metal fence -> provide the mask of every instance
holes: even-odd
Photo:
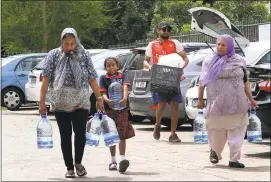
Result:
[[[250,42],[255,42],[259,41],[259,25],[271,23],[269,22],[259,22],[259,20],[256,24],[256,22],[253,22],[245,24],[241,22],[239,22],[236,26],[244,35]],[[189,32],[183,32],[178,35],[174,35],[170,37],[178,40],[181,42],[202,42],[215,43],[215,41],[216,39],[200,33],[198,32],[193,31]],[[131,48],[138,47],[142,47],[147,46],[147,45],[151,40],[145,39],[147,40],[139,40],[133,43],[129,44],[124,44],[110,45],[109,48],[112,49]]]

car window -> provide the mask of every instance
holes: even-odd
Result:
[[[117,57],[118,60],[120,65],[120,69],[122,69],[125,63],[129,58],[132,54],[130,52],[129,54],[121,55]]]
[[[41,61],[43,61],[41,60],[45,58],[43,57],[29,57],[31,58],[27,58],[20,62],[16,69],[16,71],[30,71]]]
[[[131,65],[129,66],[129,70],[138,70],[143,69],[143,63],[145,59],[145,54],[137,54],[135,56],[135,54],[130,57],[134,60],[130,61]]]
[[[264,55],[258,62],[256,65],[267,63],[270,63],[270,51]]]

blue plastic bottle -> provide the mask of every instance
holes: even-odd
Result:
[[[46,149],[53,148],[53,137],[52,139],[53,132],[51,123],[49,119],[47,119],[46,115],[41,115],[41,119],[39,121],[37,125],[37,145],[38,149]]]
[[[201,110],[199,110],[198,114],[194,121],[193,129],[194,139],[194,143],[197,144],[204,144],[208,143],[208,133],[205,123],[205,118],[203,114],[203,111]]]
[[[114,121],[104,113],[103,114],[101,124],[101,130],[104,138],[104,142],[107,147],[113,146],[120,143],[120,138]]]
[[[262,140],[262,134],[261,123],[260,119],[256,116],[256,111],[251,111],[250,113],[249,120],[249,124],[247,128],[247,141],[251,143],[257,142],[261,142]]]
[[[99,114],[97,113],[95,113],[94,117],[87,122],[86,131],[86,144],[90,146],[98,146],[99,144],[100,137],[101,131],[101,120],[99,118]]]
[[[108,89],[108,95],[110,100],[113,101],[113,108],[111,109],[116,110],[121,110],[125,108],[127,106],[120,106],[120,103],[119,103],[123,98],[123,87],[121,83],[116,80],[118,79],[114,79],[112,83],[110,85]]]

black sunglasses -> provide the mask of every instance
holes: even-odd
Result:
[[[161,30],[164,32],[167,32],[165,31],[170,32],[171,32],[172,29],[169,27],[165,27],[160,29]]]

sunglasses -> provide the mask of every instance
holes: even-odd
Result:
[[[168,31],[166,32],[171,32],[172,29],[168,27],[165,27],[159,30],[163,30],[161,31],[165,32]]]

